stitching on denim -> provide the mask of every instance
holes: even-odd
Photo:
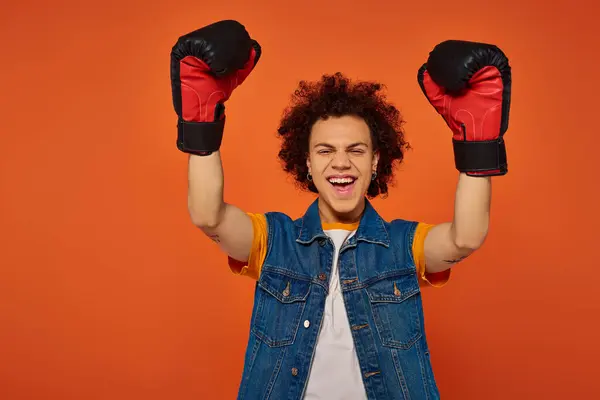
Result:
[[[402,367],[399,362],[398,357],[397,350],[392,350],[392,355],[393,363],[397,373],[397,377],[402,390],[403,395],[406,400],[410,400],[410,394],[408,390],[408,388],[406,384],[406,379],[403,372]]]
[[[283,347],[285,348],[282,348],[280,356],[279,356],[274,370],[270,380],[267,386],[267,390],[265,394],[265,400],[269,399],[274,386],[280,371],[281,371],[281,366],[283,363],[283,359],[285,356],[286,351],[287,353],[287,347]]]

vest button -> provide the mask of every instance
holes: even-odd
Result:
[[[326,273],[320,273],[318,277],[320,280],[325,281],[327,278],[325,274]]]
[[[323,238],[319,238],[321,239],[318,239],[318,242],[320,246],[324,246],[326,242],[327,241]]]
[[[304,326],[305,328],[309,328],[310,324],[310,321],[309,320],[305,320],[304,322]]]
[[[296,368],[292,368],[291,372],[293,376],[297,376],[298,374],[298,369]]]

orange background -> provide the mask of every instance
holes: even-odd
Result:
[[[0,172],[0,400],[40,399],[234,399],[242,369],[253,297],[253,281],[230,274],[223,254],[190,223],[186,206],[186,156],[175,149],[176,118],[172,108],[169,75],[169,50],[178,36],[222,18],[238,18],[263,47],[264,55],[253,74],[227,103],[228,122],[223,147],[227,200],[251,212],[278,210],[299,217],[313,197],[298,192],[278,166],[275,128],[299,79],[318,79],[322,73],[341,71],[353,78],[382,80],[407,120],[406,131],[412,146],[388,199],[374,201],[381,215],[436,223],[451,219],[456,176],[449,131],[422,95],[416,81],[416,71],[436,43],[449,38],[495,42],[510,56],[514,77],[510,127],[507,136],[509,175],[494,180],[493,217],[490,235],[484,247],[456,269],[450,284],[443,289],[424,291],[428,332],[435,371],[443,399],[580,399],[597,396],[600,353],[598,228],[599,224],[598,167],[598,5],[562,0],[549,7],[548,3],[463,1],[365,2],[300,1],[150,2],[128,0],[78,3],[74,1],[44,2],[40,0],[2,3],[1,23]]]

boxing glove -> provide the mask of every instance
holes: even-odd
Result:
[[[234,89],[246,79],[257,63],[261,55],[261,46],[251,38],[243,25],[233,20],[223,20],[201,28],[180,37],[172,48],[170,56],[170,69],[173,105],[178,118],[177,148],[182,152],[199,155],[207,155],[220,149],[222,141],[225,122],[225,103],[230,97]]]
[[[455,166],[459,171],[471,176],[488,176],[505,175],[508,171],[506,148],[504,136],[508,128],[511,93],[511,68],[505,54],[496,46],[490,44],[455,40],[450,40],[437,44],[430,53],[426,63],[419,68],[417,78],[422,91],[430,103],[443,118],[452,131]]]

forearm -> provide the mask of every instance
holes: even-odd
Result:
[[[202,156],[190,155],[188,165],[188,208],[190,216],[194,224],[201,227],[212,228],[218,225],[225,208],[223,193],[224,181],[224,176],[220,152],[217,151],[207,156]]]
[[[460,173],[455,196],[454,215],[450,231],[454,242],[458,248],[467,251],[476,249],[481,246],[487,235],[489,226],[491,199],[491,177],[475,177],[469,176],[464,173]]]

